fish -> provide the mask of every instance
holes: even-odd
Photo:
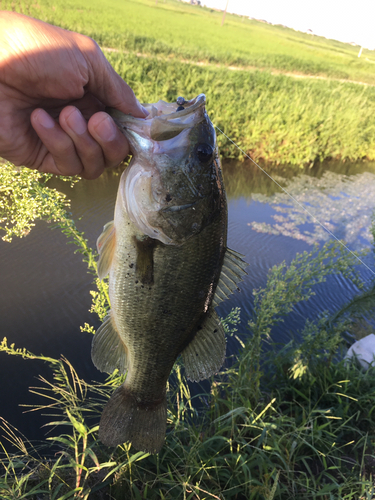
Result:
[[[176,360],[181,354],[187,378],[196,382],[206,379],[219,371],[225,359],[226,344],[224,328],[214,308],[237,288],[246,273],[246,265],[241,254],[227,248],[228,209],[215,131],[206,111],[205,95],[201,94],[188,101],[180,97],[173,103],[162,101],[143,105],[149,113],[148,118],[136,118],[113,109],[108,111],[130,143],[132,160],[121,176],[116,200],[114,220],[106,224],[97,241],[99,257],[97,266],[99,279],[109,275],[110,310],[92,340],[92,361],[99,371],[111,373],[116,369],[126,375],[125,382],[116,389],[103,410],[99,427],[99,438],[106,446],[115,446],[130,441],[136,450],[157,454],[164,444],[167,420],[167,381]]]

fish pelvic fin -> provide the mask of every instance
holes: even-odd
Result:
[[[115,237],[115,231],[114,220],[105,225],[102,232],[97,241],[97,249],[99,254],[99,258],[97,266],[97,272],[100,279],[103,279],[109,272],[114,254],[116,238]]]
[[[238,288],[238,284],[247,273],[245,270],[248,265],[243,259],[243,255],[231,249],[227,248],[226,251],[219,280],[212,303],[215,308],[218,305],[232,294]]]
[[[205,379],[218,372],[223,364],[225,358],[226,344],[224,328],[217,314],[213,309],[209,309],[204,318],[203,322],[198,327],[195,337],[182,352],[182,355],[187,377],[189,380],[197,382]]]
[[[167,404],[165,392],[161,400],[147,403],[143,402],[138,402],[135,396],[126,387],[126,383],[116,389],[105,407],[101,418],[99,430],[99,438],[101,442],[107,446],[116,446],[125,442],[130,441],[136,450],[152,453],[158,453],[163,446],[165,437],[167,416]]]
[[[127,349],[120,337],[113,323],[110,312],[105,318],[102,324],[93,337],[91,353],[93,363],[98,370],[108,373],[112,373],[117,368],[121,374],[127,372]]]

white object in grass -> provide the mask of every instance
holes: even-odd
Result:
[[[348,359],[356,358],[361,366],[366,370],[368,369],[370,365],[374,363],[375,359],[375,334],[371,334],[356,342],[349,348],[345,358]]]

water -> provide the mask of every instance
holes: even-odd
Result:
[[[58,229],[52,230],[45,222],[39,222],[26,238],[14,240],[11,244],[0,241],[1,260],[0,265],[0,339],[6,336],[9,342],[38,354],[55,357],[66,355],[81,376],[89,380],[103,380],[104,376],[93,367],[90,356],[91,335],[80,331],[80,326],[87,322],[98,328],[99,322],[90,312],[92,275],[88,274],[79,254],[74,254],[75,247],[68,244],[65,236]],[[224,173],[229,205],[229,246],[245,255],[245,260],[249,263],[248,274],[241,286],[241,293],[236,293],[218,308],[219,315],[225,316],[235,305],[241,307],[241,334],[246,337],[246,326],[253,310],[253,290],[265,285],[268,271],[272,266],[283,261],[289,264],[298,252],[311,251],[313,242],[322,243],[330,238],[324,230],[290,200],[269,178],[250,162],[223,162]],[[369,228],[375,205],[375,165],[367,164],[330,163],[310,170],[303,170],[280,166],[273,173],[279,183],[323,223],[339,238],[344,238],[353,251],[368,247],[372,244]],[[43,434],[39,429],[47,420],[36,412],[24,414],[25,408],[19,408],[19,404],[37,404],[44,401],[28,391],[29,386],[39,386],[38,375],[51,379],[50,368],[41,362],[11,357],[1,353],[0,358],[0,415],[11,422],[30,439],[40,438]],[[77,225],[93,246],[104,224],[113,218],[113,210],[120,174],[119,170],[107,172],[95,181],[81,181],[72,190],[68,184],[55,180],[50,184],[68,195]],[[358,291],[341,277],[331,277],[327,282],[317,287],[316,294],[309,302],[299,304],[283,324],[274,331],[274,339],[281,344],[285,343],[302,328],[306,318],[316,318],[317,314],[325,310],[334,312]],[[371,280],[372,274],[363,266],[359,266],[365,280]],[[365,258],[366,264],[375,269],[372,253]],[[238,346],[229,342],[228,352],[233,353]]]

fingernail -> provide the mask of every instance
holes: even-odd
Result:
[[[139,103],[139,108],[141,109],[145,116],[146,118],[149,114],[149,113],[146,108]]]
[[[47,129],[52,129],[56,124],[56,123],[53,119],[48,113],[43,110],[39,110],[36,116],[36,118],[39,124],[43,127]]]
[[[111,118],[108,115],[102,119],[96,126],[95,129],[101,139],[107,142],[114,140],[117,132],[116,126],[115,125]]]
[[[66,119],[67,123],[74,133],[78,135],[81,135],[85,133],[87,129],[87,124],[80,111],[76,108],[75,107],[69,115],[68,115]]]

